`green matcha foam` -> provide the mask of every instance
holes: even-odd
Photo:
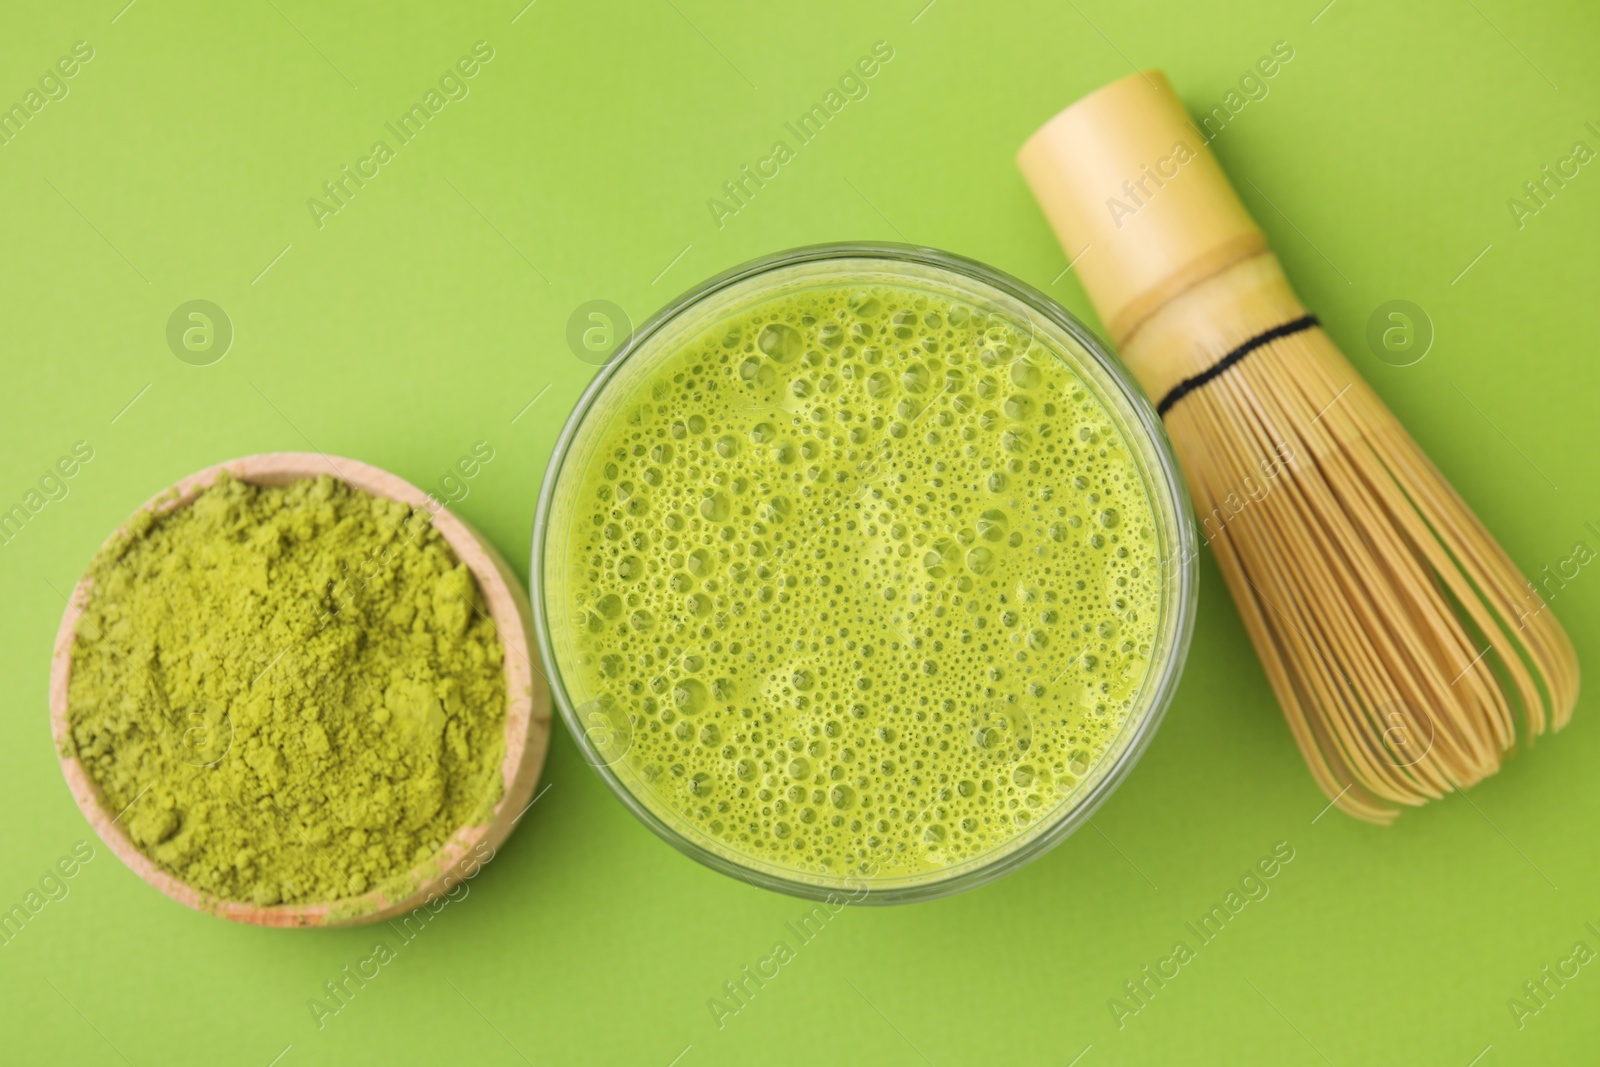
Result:
[[[543,578],[557,669],[596,754],[647,809],[697,846],[761,872],[823,884],[844,879],[914,883],[1016,848],[1073,809],[1130,722],[1143,713],[1160,623],[1163,573],[1156,517],[1139,461],[1072,354],[1054,350],[1013,318],[929,280],[881,280],[843,286],[819,276],[742,307],[736,300],[696,310],[665,356],[623,369],[591,409],[551,499]]]

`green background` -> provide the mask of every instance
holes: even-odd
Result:
[[[567,319],[586,300],[612,299],[638,321],[679,292],[734,263],[797,244],[862,237],[942,246],[1017,274],[1096,321],[1011,161],[1016,147],[1055,110],[1137,65],[1164,67],[1193,110],[1209,110],[1280,39],[1295,55],[1214,144],[1312,309],[1530,574],[1600,543],[1593,302],[1599,284],[1600,174],[1592,163],[1519,229],[1506,202],[1600,121],[1599,14],[1591,4],[1298,2],[981,4],[957,0],[758,5],[725,0],[376,5],[338,10],[301,0],[253,0],[239,5],[109,0],[10,6],[0,22],[0,103],[18,100],[80,38],[96,55],[0,154],[4,404],[0,411],[0,509],[21,501],[76,440],[95,458],[1,550],[0,907],[10,909],[89,831],[63,784],[50,743],[45,697],[50,650],[65,593],[105,534],[151,493],[197,468],[245,453],[313,449],[360,458],[431,488],[481,439],[496,450],[458,508],[525,571],[536,494],[558,427],[595,369],[568,350]],[[542,797],[464,900],[449,907],[319,1031],[306,1001],[372,949],[374,931],[282,932],[241,927],[183,909],[140,882],[104,849],[0,953],[0,1045],[8,1062],[297,1064],[368,1062],[727,1064],[753,1062],[1479,1064],[1596,1062],[1600,1029],[1600,965],[1588,965],[1519,1030],[1506,1002],[1600,923],[1600,740],[1586,699],[1565,734],[1541,742],[1479,788],[1374,828],[1322,809],[1209,556],[1189,669],[1163,729],[1093,826],[999,884],[931,904],[844,912],[720,1031],[705,1002],[780,940],[808,906],[709,872],[658,841],[611,798],[558,725]],[[420,135],[319,230],[305,204],[480,39],[495,56]],[[742,210],[719,229],[705,203],[881,39],[894,60]],[[1270,887],[1120,1031],[1106,1004],[1280,841],[1296,850]],[[1369,314],[1391,298],[1419,303],[1437,330],[1428,357],[1402,369],[1377,360],[1364,341]],[[192,367],[168,351],[167,317],[196,297],[222,305],[237,335],[221,362]],[[1600,638],[1600,567],[1582,569],[1552,604],[1591,664]]]

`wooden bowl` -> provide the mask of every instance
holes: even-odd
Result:
[[[162,515],[188,505],[224,471],[239,480],[261,485],[282,485],[326,473],[363,492],[431,510],[433,525],[475,578],[489,613],[503,641],[506,688],[505,754],[502,766],[503,795],[487,823],[460,827],[434,858],[410,873],[414,891],[399,899],[387,899],[380,890],[331,902],[266,906],[217,898],[193,888],[161,869],[132,843],[94,780],[72,752],[67,715],[72,650],[76,625],[91,595],[88,574],[74,588],[54,646],[50,692],[52,730],[64,775],[80,808],[104,843],[144,880],[181,904],[235,921],[273,927],[340,926],[374,922],[407,913],[475,874],[507,836],[530,800],[547,752],[550,724],[550,695],[543,670],[534,663],[528,637],[532,623],[526,594],[500,554],[473,529],[405,479],[357,461],[311,453],[282,453],[248,456],[210,467],[186,478],[145,504],[143,509]]]

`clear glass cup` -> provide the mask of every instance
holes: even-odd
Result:
[[[1043,293],[1001,272],[971,260],[931,249],[878,243],[841,243],[800,248],[755,260],[715,277],[677,298],[634,332],[599,372],[573,410],[555,446],[538,501],[532,542],[531,587],[535,637],[561,715],[586,760],[634,815],[672,846],[708,866],[759,886],[811,899],[883,904],[929,899],[982,885],[1038,857],[1081,826],[1129,773],[1157,728],[1180,678],[1192,628],[1196,591],[1196,540],[1186,489],[1161,422],[1125,367],[1083,324]],[[904,876],[879,878],[788,869],[743,854],[673,812],[666,800],[650,801],[650,787],[625,759],[636,717],[593,694],[570,691],[561,664],[574,662],[573,633],[552,620],[552,602],[559,602],[562,560],[571,517],[568,499],[581,483],[609,413],[651,370],[716,321],[772,296],[810,285],[834,287],[878,282],[925,289],[992,310],[1031,334],[1039,344],[1067,359],[1115,421],[1135,458],[1152,506],[1162,573],[1157,635],[1137,700],[1108,749],[1058,804],[1021,833],[988,852],[944,868]]]

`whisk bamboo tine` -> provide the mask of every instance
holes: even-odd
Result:
[[[1493,651],[1503,670],[1510,676],[1522,706],[1530,734],[1542,732],[1545,722],[1545,695],[1538,687],[1506,625],[1509,621],[1504,610],[1504,575],[1515,570],[1455,493],[1432,494],[1426,481],[1415,480],[1411,471],[1397,464],[1389,469],[1436,538],[1414,533],[1413,542],[1418,551],[1430,555],[1437,576],[1488,643],[1472,655],[1478,660],[1466,672],[1473,686],[1491,690],[1497,703],[1499,734],[1505,748],[1515,739],[1509,706],[1496,687],[1485,651]],[[1397,425],[1390,436],[1403,439],[1390,442],[1394,451],[1421,454]],[[1526,649],[1534,663],[1545,661],[1539,649]],[[1543,663],[1547,672],[1556,664]]]
[[[1354,817],[1386,824],[1401,810],[1470,786],[1496,771],[1521,734],[1529,739],[1568,722],[1578,693],[1578,667],[1572,644],[1545,603],[1457,493],[1293,295],[1277,262],[1161,73],[1147,71],[1110,85],[1061,113],[1024,146],[1018,161],[1073,261],[1125,360],[1158,406],[1188,477],[1202,527],[1307,767],[1330,802]]]
[[[1406,440],[1397,460],[1417,487],[1428,513],[1443,515],[1451,548],[1465,561],[1473,578],[1483,587],[1488,606],[1508,634],[1519,634],[1525,652],[1548,690],[1529,704],[1532,734],[1542,733],[1546,702],[1554,716],[1554,728],[1565,725],[1576,697],[1577,666],[1575,652],[1565,632],[1545,612],[1545,603],[1520,575],[1486,529],[1429,460],[1398,426],[1393,431]]]
[[[1387,525],[1383,496],[1386,487],[1379,481],[1355,476],[1361,472],[1367,455],[1359,450],[1335,457],[1342,470],[1327,473],[1327,484],[1341,499],[1335,503],[1344,513],[1331,516],[1335,534],[1341,525],[1362,533],[1361,558],[1356,562],[1355,576],[1362,581],[1361,593],[1373,600],[1373,613],[1387,619],[1408,613],[1399,598],[1407,593],[1429,600],[1424,610],[1409,613],[1431,624],[1422,634],[1400,630],[1394,635],[1402,644],[1382,649],[1390,677],[1398,681],[1412,681],[1411,670],[1420,670],[1433,692],[1424,695],[1413,686],[1400,699],[1420,702],[1423,707],[1442,697],[1425,646],[1438,647],[1442,637],[1460,651],[1470,647],[1465,634],[1449,614],[1448,607],[1403,543],[1401,533]],[[1333,543],[1327,549],[1334,552],[1339,546]],[[1343,411],[1334,418],[1344,419]]]
[[[1356,765],[1358,775],[1373,781],[1388,779],[1392,785],[1401,785],[1409,775],[1380,751],[1379,738],[1394,725],[1383,722],[1381,709],[1392,700],[1359,701],[1353,693],[1363,691],[1386,696],[1382,672],[1375,667],[1371,647],[1361,628],[1372,620],[1353,620],[1349,617],[1356,600],[1334,595],[1330,587],[1349,581],[1348,565],[1325,540],[1325,534],[1307,513],[1320,486],[1315,479],[1295,479],[1292,470],[1282,498],[1267,510],[1260,523],[1273,527],[1270,537],[1258,538],[1248,526],[1237,531],[1236,539],[1246,544],[1259,540],[1268,557],[1284,558],[1293,551],[1293,531],[1309,528],[1326,551],[1303,555],[1303,566],[1275,571],[1257,556],[1253,568],[1264,577],[1254,584],[1258,594],[1272,601],[1273,597],[1262,588],[1262,582],[1273,580],[1280,596],[1291,596],[1298,604],[1328,607],[1311,617],[1321,619],[1318,654],[1330,661],[1344,686],[1331,705],[1343,713],[1334,722],[1346,763]],[[1401,725],[1416,729],[1416,724],[1403,721]],[[1430,783],[1436,790],[1443,784],[1436,780]],[[1401,795],[1384,791],[1392,798]]]
[[[1411,710],[1424,698],[1414,686],[1403,697],[1387,680],[1413,681],[1398,661],[1405,658],[1379,620],[1382,603],[1374,605],[1362,572],[1382,565],[1363,542],[1341,546],[1331,541],[1329,530],[1343,523],[1338,503],[1330,487],[1349,474],[1345,457],[1306,438],[1316,435],[1313,429],[1300,435],[1302,453],[1320,454],[1322,480],[1295,481],[1292,464],[1285,494],[1235,527],[1234,540],[1260,540],[1272,557],[1287,558],[1292,547],[1276,513],[1292,508],[1299,513],[1288,515],[1289,526],[1309,530],[1321,551],[1304,556],[1301,566],[1278,575],[1257,559],[1256,569],[1274,576],[1278,596],[1321,607],[1320,646],[1332,650],[1344,685],[1370,694],[1369,700],[1352,699],[1346,691],[1323,700],[1341,712],[1333,721],[1343,759],[1354,776],[1367,781],[1388,799],[1397,800],[1418,789],[1431,796],[1451,787],[1435,766],[1442,761],[1455,768],[1448,778],[1458,782],[1478,777],[1471,767],[1482,765],[1487,754],[1448,722],[1420,724]],[[1431,741],[1426,759],[1407,763],[1382,750],[1377,740],[1396,727]],[[1252,400],[1236,380],[1215,393],[1249,404]],[[1284,407],[1304,424],[1313,417],[1306,405]],[[1274,597],[1257,583],[1256,593],[1271,602]],[[1384,708],[1394,706],[1395,723],[1386,721]],[[1388,596],[1394,609],[1392,592],[1378,587],[1378,598]],[[1227,448],[1225,438],[1217,442],[1217,451]],[[1387,537],[1382,525],[1370,528]],[[1315,624],[1302,619],[1302,629]]]
[[[1424,694],[1413,688],[1406,696],[1426,707],[1450,703],[1449,683],[1438,673],[1438,657],[1427,654],[1432,650],[1447,649],[1444,654],[1469,663],[1475,650],[1467,634],[1454,618],[1448,604],[1429,575],[1425,574],[1404,538],[1403,526],[1409,522],[1416,533],[1415,517],[1404,509],[1397,509],[1393,486],[1371,476],[1366,449],[1353,448],[1343,456],[1352,468],[1328,479],[1330,486],[1343,493],[1350,526],[1375,544],[1362,561],[1362,573],[1370,575],[1363,591],[1379,601],[1378,608],[1385,618],[1408,618],[1419,624],[1415,630],[1399,629],[1396,634],[1402,645],[1387,657],[1391,678],[1418,682],[1430,691]],[[1359,410],[1364,397],[1357,394],[1339,420]],[[1402,530],[1391,527],[1390,520],[1401,520]],[[1475,754],[1481,759],[1488,755],[1480,746]],[[1462,739],[1469,744],[1476,740],[1470,736]],[[1436,558],[1436,566],[1447,562]]]
[[[1235,547],[1244,561],[1240,574],[1253,569],[1270,588],[1263,588],[1260,582],[1244,577],[1245,587],[1239,599],[1265,602],[1263,637],[1281,630],[1275,645],[1297,651],[1299,656],[1316,656],[1312,665],[1314,690],[1321,702],[1350,708],[1350,678],[1321,650],[1309,631],[1319,626],[1317,619],[1302,617],[1285,605],[1299,605],[1307,599],[1306,590],[1291,588],[1302,577],[1293,573],[1265,574],[1253,558],[1255,546],[1263,546],[1270,552],[1280,550],[1282,533],[1272,511],[1282,505],[1282,498],[1273,502],[1270,492],[1260,503],[1267,511],[1254,516],[1242,515],[1240,522],[1246,527],[1258,524],[1257,536],[1237,536],[1226,533],[1217,541]],[[1373,749],[1364,736],[1352,734],[1347,717],[1333,722],[1337,747],[1345,753],[1345,761],[1369,764]],[[1218,439],[1218,453],[1231,448],[1226,437]],[[1212,404],[1196,405],[1196,412],[1210,415]],[[1205,495],[1215,498],[1221,495],[1214,492]],[[1280,478],[1293,477],[1286,471]]]

